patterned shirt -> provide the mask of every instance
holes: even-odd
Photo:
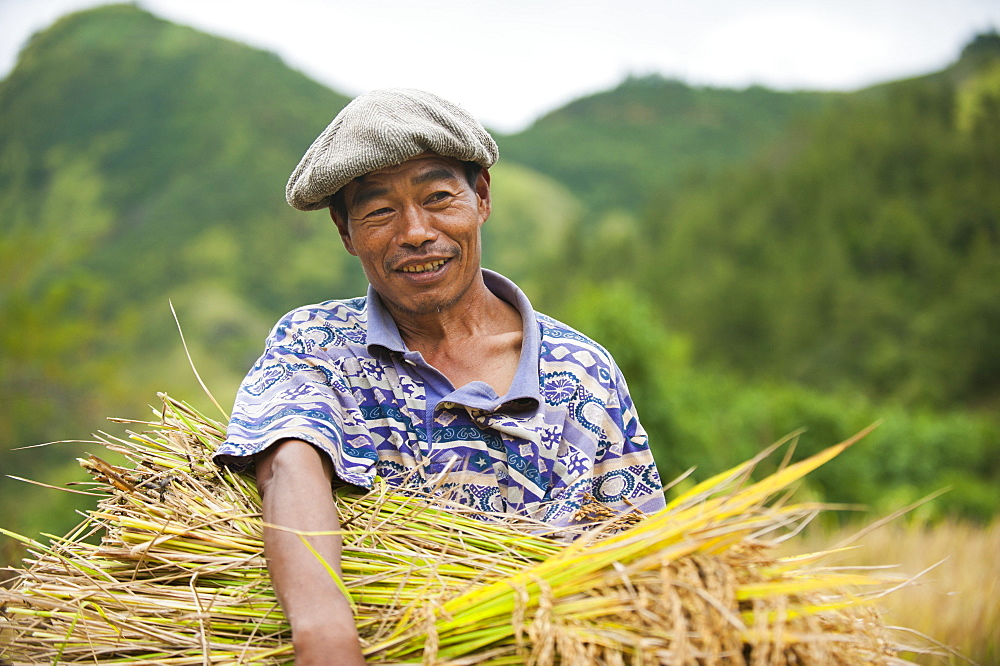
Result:
[[[296,309],[279,321],[268,338],[265,351],[239,389],[226,440],[214,456],[218,463],[245,468],[251,457],[281,439],[294,438],[312,443],[331,457],[336,477],[346,483],[370,489],[377,475],[394,485],[431,488],[479,511],[520,513],[557,526],[574,523],[573,514],[592,498],[623,514],[635,508],[649,514],[664,507],[661,483],[647,441],[619,369],[605,349],[576,330],[533,310],[525,295],[509,279],[483,269],[486,287],[519,310],[523,325],[521,356],[514,380],[506,395],[498,396],[487,383],[475,381],[456,389],[416,351],[409,351],[376,292],[369,287],[367,297],[326,302]]]

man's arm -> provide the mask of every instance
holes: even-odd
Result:
[[[335,663],[349,666],[365,663],[350,606],[324,567],[294,533],[265,527],[263,536],[270,577],[283,611],[291,623],[296,664],[300,666]],[[331,491],[332,467],[330,460],[312,445],[300,440],[285,440],[274,445],[256,457],[257,481],[262,498],[263,519],[266,523],[308,532],[327,532],[339,530],[340,526]],[[312,546],[340,576],[342,542],[341,535],[307,537]]]

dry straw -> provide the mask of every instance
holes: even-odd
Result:
[[[752,483],[749,475],[764,455],[692,487],[657,515],[594,522],[573,541],[528,520],[505,515],[492,523],[459,506],[380,485],[366,495],[337,494],[344,541],[342,582],[354,607],[365,653],[372,664],[847,664],[896,663],[898,650],[870,602],[887,586],[869,573],[822,567],[817,554],[777,559],[772,546],[793,533],[822,507],[787,500],[789,486],[852,444],[850,440]],[[114,466],[94,456],[80,461],[95,477],[90,489],[102,499],[75,531],[46,545],[25,539],[31,553],[11,590],[1,590],[3,658],[14,663],[244,664],[292,662],[289,630],[269,583],[262,554],[260,503],[253,480],[216,467],[209,457],[224,433],[221,425],[164,395],[162,418],[126,440],[101,436],[106,448],[124,455],[130,464]],[[601,507],[594,502],[584,513],[600,517]]]

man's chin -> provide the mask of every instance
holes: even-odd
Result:
[[[411,303],[394,304],[396,309],[407,315],[416,316],[424,316],[443,312],[455,304],[456,300],[434,300],[432,301],[423,301]]]
[[[449,296],[440,294],[428,293],[415,297],[389,302],[391,308],[403,314],[411,316],[424,316],[442,313],[457,304],[461,299],[462,294]]]

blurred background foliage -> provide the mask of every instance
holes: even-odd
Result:
[[[797,455],[819,450],[881,419],[882,425],[851,451],[813,476],[806,491],[824,499],[888,511],[946,486],[952,489],[914,515],[924,521],[954,516],[986,522],[1000,506],[1000,36],[981,34],[943,71],[847,94],[708,89],[654,76],[636,78],[553,111],[519,134],[497,137],[502,157],[494,172],[494,215],[484,228],[484,263],[518,281],[538,308],[579,328],[607,346],[623,367],[665,479],[696,465],[698,479],[746,459],[774,440],[802,428]],[[168,305],[174,304],[199,371],[226,408],[276,318],[299,304],[362,294],[366,281],[323,212],[300,214],[284,204],[284,181],[309,143],[347,101],[262,51],[165,22],[131,5],[95,9],[66,17],[31,39],[0,95],[0,471],[57,485],[81,477],[73,458],[97,447],[73,443],[22,449],[52,440],[85,439],[96,430],[122,431],[104,417],[149,418],[159,390],[209,408],[188,366]],[[65,531],[88,499],[3,479],[0,483],[2,526],[28,534]],[[3,560],[18,555],[6,540]]]

